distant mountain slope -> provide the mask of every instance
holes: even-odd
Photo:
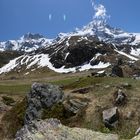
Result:
[[[33,34],[29,33],[25,35],[18,40],[12,40],[5,42],[0,42],[0,51],[4,53],[8,51],[12,51],[15,50],[23,53],[18,57],[12,57],[7,56],[10,61],[4,66],[0,68],[0,74],[9,72],[13,70],[16,71],[31,70],[35,70],[43,67],[47,67],[54,71],[62,73],[74,72],[78,71],[82,71],[90,69],[104,69],[114,65],[117,63],[118,59],[122,59],[125,64],[130,65],[140,60],[140,33],[127,33],[120,29],[114,28],[107,24],[106,19],[106,13],[102,13],[98,12],[98,7],[95,8],[96,13],[95,14],[95,18],[88,24],[81,29],[77,29],[76,31],[68,33],[60,33],[56,38],[52,39],[47,39],[39,34]],[[99,5],[100,10],[106,11],[102,5],[101,5]]]
[[[27,34],[26,34],[23,36],[18,40],[11,40],[4,42],[0,42],[0,51],[12,51],[10,50],[14,51],[12,50],[16,51],[29,52],[34,51],[39,48],[42,47],[44,47],[50,44],[52,41],[51,39],[47,39],[41,35],[39,34],[33,34],[29,33]]]

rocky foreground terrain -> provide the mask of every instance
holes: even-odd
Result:
[[[107,79],[98,77],[96,78],[87,76],[83,80],[81,77],[78,81],[70,83],[60,87],[53,84],[46,84],[36,83],[32,84],[30,92],[25,96],[27,97],[21,96],[4,96],[1,97],[1,105],[0,135],[2,140],[26,140],[30,139],[35,140],[125,140],[123,139],[140,140],[139,131],[139,112],[140,114],[139,105],[139,101],[140,97],[138,93],[140,89],[134,87],[139,85],[139,81],[137,80],[129,79],[126,84],[126,80],[114,78],[114,80],[108,79],[109,82],[105,82]]]

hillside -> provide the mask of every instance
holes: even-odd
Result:
[[[55,38],[51,39],[48,38],[39,34],[28,33],[16,40],[11,40],[0,42],[0,139],[3,140],[83,140],[140,140],[140,66],[140,33],[130,33],[118,28],[110,26],[107,21],[109,17],[106,13],[105,7],[101,4],[97,5],[92,1],[92,5],[95,13],[91,22],[81,28],[78,28],[71,32],[65,33],[59,33]]]

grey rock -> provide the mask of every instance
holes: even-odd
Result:
[[[124,88],[128,89],[132,88],[132,85],[128,83],[123,83],[121,86]]]
[[[140,127],[136,130],[135,135],[136,135],[140,134]]]
[[[116,107],[114,107],[103,111],[103,121],[106,127],[110,129],[116,126],[117,123],[119,119],[119,115],[118,108]]]
[[[112,134],[105,134],[98,132],[96,132],[89,130],[81,128],[72,128],[62,125],[59,120],[55,119],[49,119],[47,120],[33,121],[32,124],[25,125],[22,129],[17,132],[15,140],[119,140],[118,135]]]
[[[84,94],[88,93],[91,89],[93,87],[83,87],[85,88],[80,88],[72,91],[72,93],[77,93]]]
[[[81,110],[85,108],[88,104],[87,102],[82,101],[79,99],[71,99],[67,101],[66,101],[63,103],[64,105],[65,110],[71,113],[76,114]]]
[[[124,105],[126,102],[126,97],[127,97],[124,92],[120,89],[115,93],[114,97],[115,95],[115,105]]]
[[[25,124],[29,123],[34,120],[39,119],[42,117],[42,112],[44,108],[49,108],[53,106],[53,105],[62,101],[63,97],[63,93],[58,86],[50,84],[44,84],[38,83],[34,83],[31,88],[31,90],[29,94],[27,96],[27,105],[28,105],[26,110],[25,119]]]

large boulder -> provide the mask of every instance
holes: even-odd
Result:
[[[43,116],[42,115],[43,109],[52,107],[53,105],[62,101],[63,97],[63,93],[58,86],[50,84],[44,84],[38,83],[34,83],[31,88],[31,90],[27,96],[27,105],[28,105],[26,110],[25,119],[25,123],[29,123],[34,120],[39,119]]]
[[[117,123],[119,119],[119,115],[118,108],[116,107],[114,107],[103,111],[103,121],[106,127],[110,129],[116,126]]]
[[[98,132],[96,132],[89,130],[81,128],[72,128],[62,125],[59,120],[55,119],[47,119],[49,120],[33,121],[32,124],[25,125],[22,129],[18,131],[16,135],[16,139],[14,140],[119,140],[118,136],[114,134],[105,134]]]

